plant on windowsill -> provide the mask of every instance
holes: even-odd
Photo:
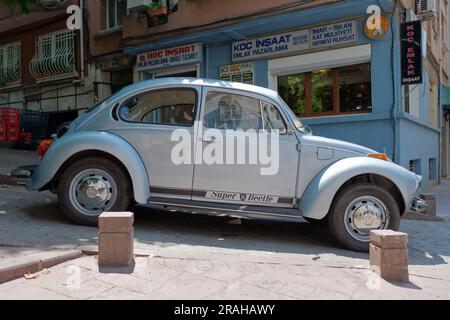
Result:
[[[160,3],[152,2],[151,4],[146,6],[145,9],[150,17],[158,17],[167,15],[168,9],[168,8]]]
[[[147,13],[148,19],[148,26],[150,27],[152,26],[164,24],[168,22],[167,13],[168,15],[168,8],[160,3],[156,2],[154,2],[149,5],[145,6],[145,8],[144,8]]]

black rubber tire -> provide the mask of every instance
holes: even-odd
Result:
[[[79,172],[88,169],[100,169],[106,171],[114,180],[117,187],[117,196],[113,205],[108,211],[126,211],[130,205],[131,197],[131,188],[128,176],[121,167],[109,159],[94,157],[87,158],[84,158],[73,163],[66,168],[59,179],[58,192],[58,196],[60,207],[67,218],[78,224],[90,226],[98,226],[98,216],[88,216],[77,210],[71,203],[69,199],[70,185],[71,182]]]
[[[319,226],[324,226],[328,225],[328,216],[320,220],[316,219],[309,218],[307,217],[303,217],[308,223]]]
[[[342,190],[336,195],[329,213],[329,228],[332,235],[341,245],[351,250],[361,252],[368,252],[369,250],[370,241],[365,242],[359,241],[351,236],[347,231],[344,224],[345,211],[348,205],[356,198],[367,195],[374,196],[384,203],[388,211],[389,217],[389,224],[386,229],[398,230],[400,223],[400,212],[399,207],[393,196],[387,191],[381,187],[373,184],[365,183],[357,183]]]

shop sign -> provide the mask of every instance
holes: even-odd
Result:
[[[226,65],[220,67],[220,79],[226,81],[240,82],[250,84],[254,83],[254,63],[241,63],[239,64]]]
[[[237,42],[232,44],[232,60],[235,61],[245,60],[289,53],[299,52],[310,48],[310,39],[308,30],[301,30],[299,31],[289,32],[275,35]]]
[[[422,36],[422,27],[420,21],[412,21],[401,24],[401,65],[402,85],[409,85],[420,84],[423,82],[422,65],[422,50],[421,46]]]
[[[318,27],[311,29],[311,42],[312,48],[330,47],[353,43],[357,42],[357,21],[347,21]]]
[[[202,48],[201,44],[190,44],[181,46],[153,51],[141,54],[137,56],[137,67],[138,71],[150,70],[157,69],[191,63],[196,63],[201,62],[202,56]]]
[[[283,33],[236,42],[232,43],[232,60],[236,61],[256,59],[260,59],[266,57],[280,55],[291,55],[301,53],[311,49],[336,46],[354,43],[358,41],[357,32],[357,21],[347,21],[338,23],[307,29]]]

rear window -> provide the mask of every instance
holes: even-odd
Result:
[[[150,91],[136,95],[122,104],[119,110],[119,115],[121,119],[128,122],[166,125],[189,126],[193,125],[196,109],[197,94],[195,90],[184,88],[167,89]]]

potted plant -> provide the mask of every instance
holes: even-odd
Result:
[[[163,16],[167,15],[167,11],[168,11],[167,7],[157,2],[152,2],[151,4],[146,6],[146,8],[147,12],[150,17],[156,17]]]

